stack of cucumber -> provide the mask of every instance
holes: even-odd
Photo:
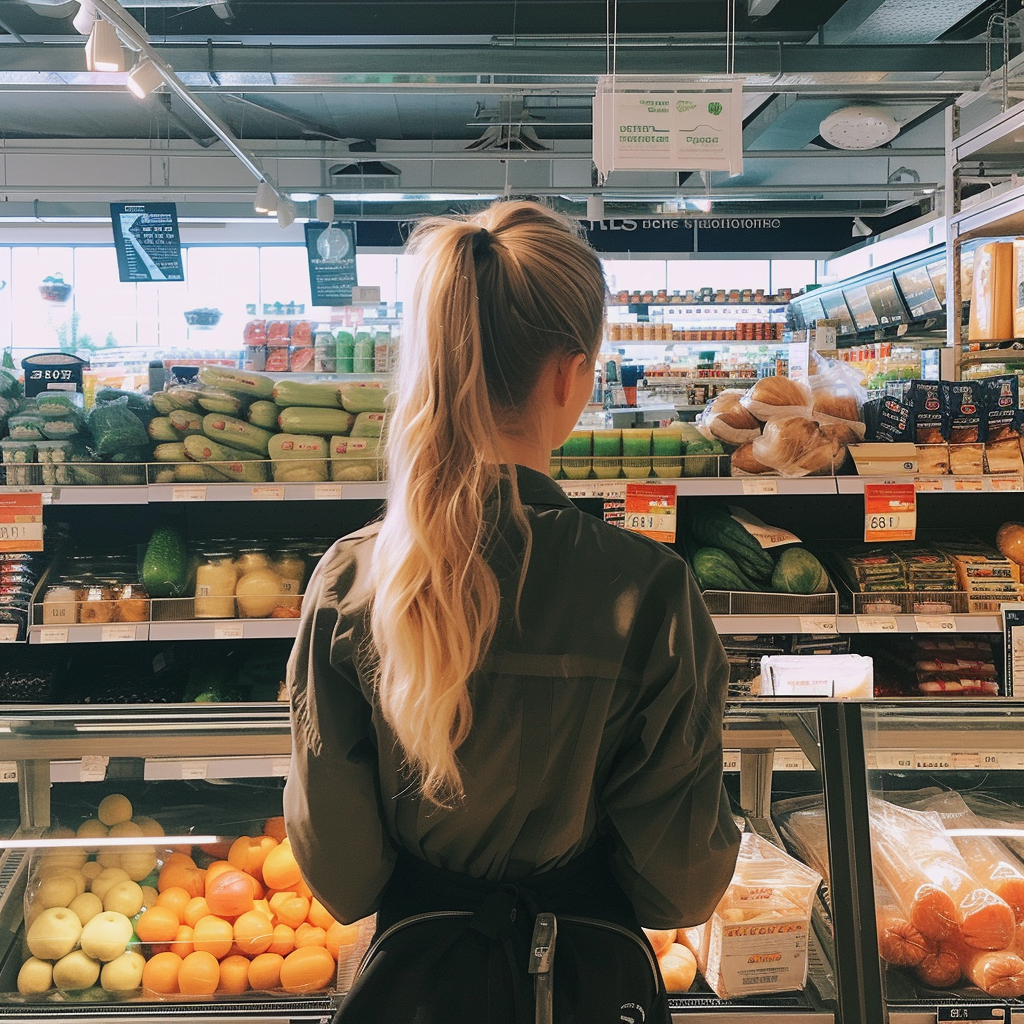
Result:
[[[198,386],[176,387],[152,396],[158,416],[149,423],[149,435],[155,443],[154,460],[169,465],[157,475],[157,482],[214,482],[228,480],[252,483],[266,482],[271,475],[275,482],[308,482],[379,478],[378,451],[384,424],[387,386],[379,382],[298,381],[286,379],[277,382],[263,374],[220,367],[203,367]]]
[[[695,504],[687,519],[689,540],[692,546],[691,563],[699,585],[703,591],[736,591],[799,594],[805,595],[826,593],[832,587],[827,573],[815,555],[799,544],[767,549],[721,504],[699,505]]]

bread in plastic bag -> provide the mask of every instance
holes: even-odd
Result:
[[[708,404],[698,419],[698,423],[705,428],[703,432],[710,435],[710,439],[720,441],[731,446],[739,446],[759,435],[761,427],[760,423],[741,403],[741,399],[745,392],[739,389],[730,389],[720,393]]]
[[[862,409],[867,394],[861,383],[861,374],[848,363],[826,359],[815,352],[815,372],[808,381],[812,396],[812,418],[822,426],[829,425],[833,435],[844,445],[856,443],[864,440],[866,431]]]
[[[806,417],[790,416],[768,420],[762,435],[751,442],[751,457],[758,463],[769,467],[784,476],[795,477],[833,474],[845,459],[845,446],[830,431],[824,430],[813,420]]]
[[[758,420],[764,423],[778,417],[809,416],[812,408],[812,395],[807,385],[783,376],[777,375],[763,378],[753,385],[740,399],[740,404]]]

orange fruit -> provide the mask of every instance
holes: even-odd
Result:
[[[263,881],[270,888],[279,890],[284,889],[294,889],[296,885],[301,879],[301,871],[292,853],[289,841],[286,839],[270,850],[263,863],[262,869]]]
[[[180,923],[184,923],[185,908],[192,897],[189,891],[181,887],[171,886],[158,894],[155,905],[168,908],[174,911],[177,915]]]
[[[234,917],[252,910],[254,901],[252,879],[243,872],[232,868],[216,875],[212,881],[207,880],[205,897],[211,912],[219,916]]]
[[[204,895],[205,885],[205,872],[195,867],[179,862],[164,865],[160,872],[157,886],[158,892],[162,892],[171,887],[179,887],[188,891],[192,897]]]
[[[294,928],[305,922],[310,911],[310,902],[304,898],[297,896],[294,892],[282,891],[275,894],[271,899],[269,905],[278,923],[282,923]]]
[[[339,960],[343,955],[347,955],[358,940],[359,934],[359,924],[346,925],[336,921],[327,931],[326,936],[325,946],[335,960]]]
[[[269,918],[273,918],[274,915],[268,902],[266,899],[256,899],[254,903],[253,909],[259,911]]]
[[[248,985],[255,990],[273,990],[280,987],[280,980],[281,966],[284,960],[282,955],[270,952],[257,955],[249,964],[248,971]]]
[[[169,945],[170,951],[174,952],[183,958],[194,951],[193,940],[193,929],[186,925],[180,925],[173,939]]]
[[[142,942],[152,943],[169,942],[173,940],[180,925],[180,921],[175,911],[169,907],[154,905],[142,913],[137,920],[135,928],[136,933]]]
[[[275,924],[273,931],[273,936],[271,944],[268,948],[268,952],[278,954],[285,956],[294,950],[295,946],[295,932],[293,928],[283,924]]]
[[[142,978],[142,986],[144,990],[160,994],[173,994],[179,991],[178,975],[183,959],[173,952],[160,952],[148,960],[145,965]]]
[[[263,834],[267,835],[275,839],[279,843],[286,838],[286,833],[285,820],[283,816],[276,816],[267,819],[263,827]]]
[[[280,985],[287,991],[293,993],[309,992],[324,989],[334,981],[337,971],[335,961],[328,951],[321,946],[309,946],[297,949],[286,957],[281,965]]]
[[[296,948],[300,948],[310,946],[325,946],[326,942],[326,933],[325,929],[311,925],[305,922],[296,927],[295,940]]]
[[[173,851],[162,858],[163,864],[163,868],[175,864],[180,864],[189,867],[196,867],[195,861],[191,856],[181,851]]]
[[[336,921],[333,917],[326,909],[321,902],[314,897],[310,903],[310,907],[307,919],[309,923],[326,931]]]
[[[179,988],[180,994],[207,996],[212,995],[217,989],[220,979],[220,966],[216,957],[207,951],[196,950],[183,959],[178,973]]]
[[[191,899],[186,906],[184,914],[184,923],[194,928],[197,922],[204,917],[209,916],[211,912],[206,900],[203,896],[198,896]]]
[[[233,933],[235,943],[243,954],[251,957],[267,951],[272,943],[273,933],[273,926],[270,918],[257,911],[250,911],[239,916],[234,923]]]
[[[298,895],[311,900],[314,898],[312,892],[306,882],[300,876],[299,881],[289,888],[294,889]]]
[[[654,930],[645,928],[644,931],[655,953],[656,957],[660,957],[664,955],[675,940],[676,930]]]
[[[252,875],[248,875],[253,889],[254,900],[263,900],[265,897],[266,891],[259,879]]]
[[[219,960],[230,954],[233,942],[233,929],[230,923],[216,916],[210,915],[200,919],[193,928],[193,945],[196,952],[207,952]]]
[[[227,860],[215,860],[208,865],[206,869],[206,884],[209,885],[212,880],[224,871],[234,870],[234,866]]]
[[[238,838],[231,847],[228,856],[228,860],[234,867],[251,875],[262,881],[262,870],[264,862],[269,854],[278,844],[278,840],[268,835],[253,837],[245,835]]]
[[[250,987],[248,978],[250,963],[249,959],[240,955],[230,955],[220,962],[220,976],[217,993],[236,995],[244,993]]]

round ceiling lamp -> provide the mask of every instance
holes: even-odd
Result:
[[[851,106],[833,112],[820,123],[819,131],[822,138],[836,148],[847,150],[867,150],[876,148],[892,140],[900,132],[900,125],[890,113],[881,107],[869,106]]]

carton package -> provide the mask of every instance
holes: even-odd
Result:
[[[969,328],[969,342],[1009,340],[1014,337],[1014,244],[1010,242],[990,242],[979,246],[975,252],[971,297],[971,306]]]

